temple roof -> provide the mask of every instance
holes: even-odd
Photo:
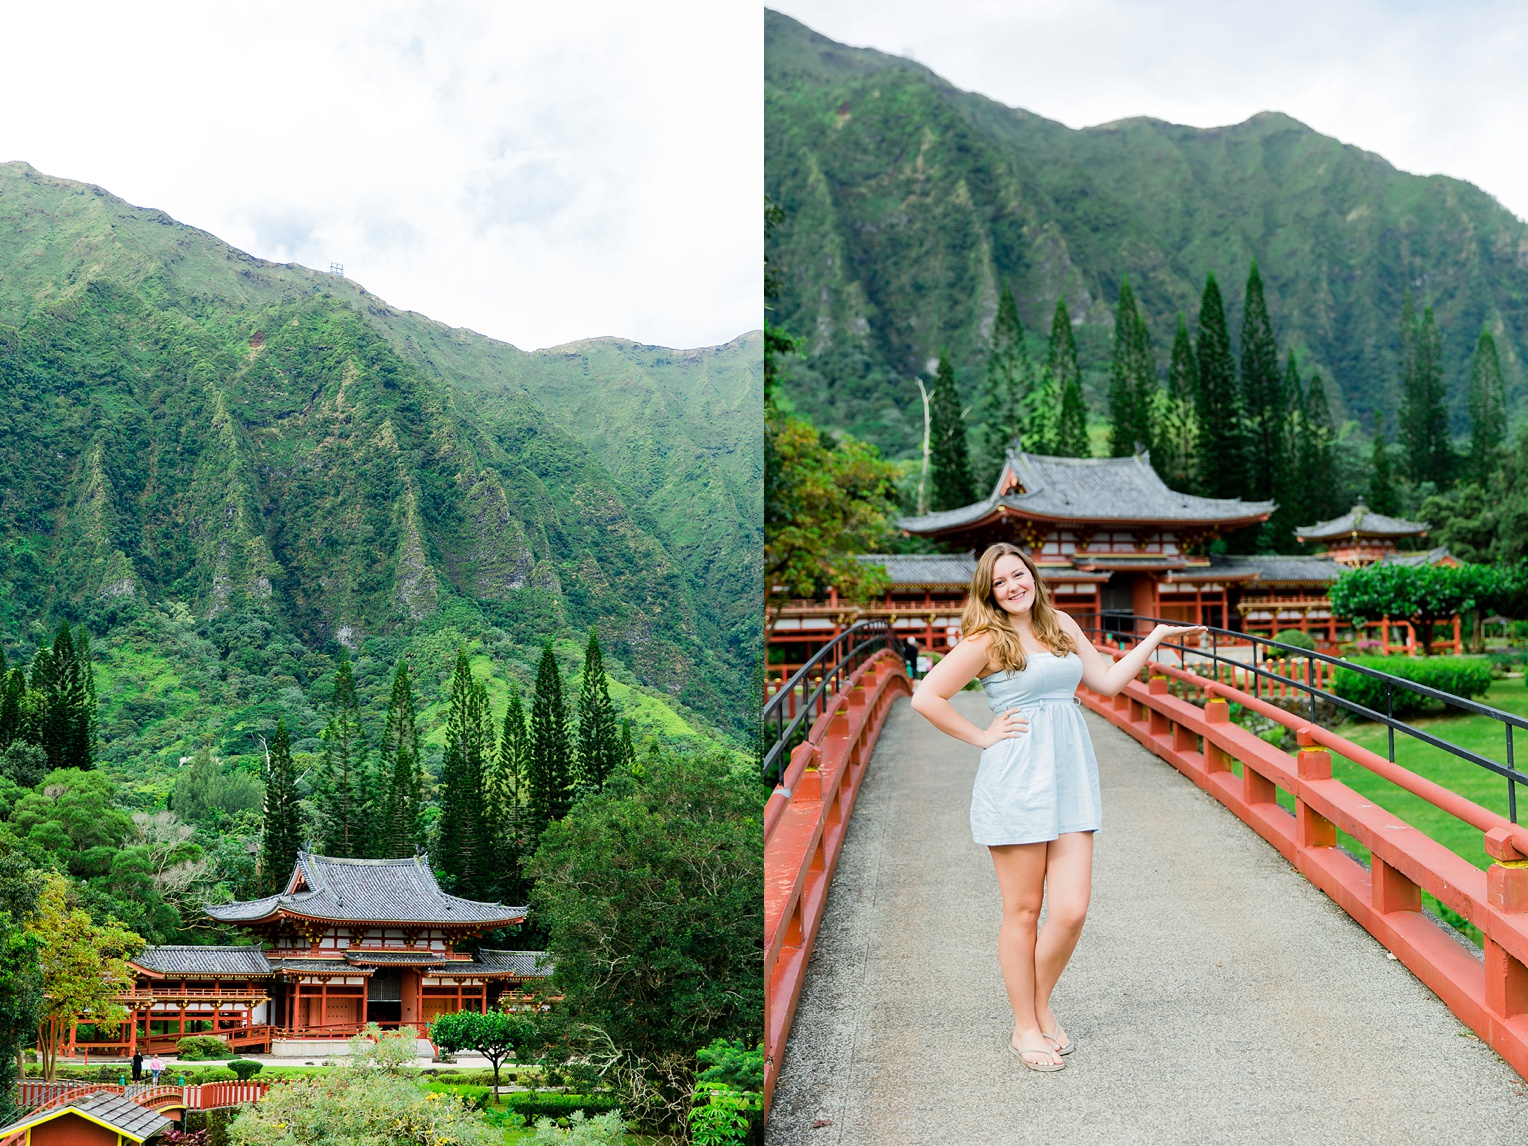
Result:
[[[269,976],[273,970],[262,949],[254,946],[150,946],[130,962],[136,966],[156,974],[191,977],[211,976],[222,977],[237,976],[260,977]]]
[[[1411,521],[1379,514],[1360,502],[1345,514],[1337,518],[1310,526],[1295,528],[1294,535],[1302,542],[1362,537],[1377,538],[1397,538],[1424,535],[1430,527],[1429,523]]]
[[[59,1107],[33,1111],[0,1130],[0,1138],[5,1138],[24,1128],[33,1127],[73,1113],[109,1127],[132,1142],[141,1143],[173,1125],[172,1121],[151,1108],[140,1105],[132,1099],[109,1091],[100,1091],[82,1097]]]
[[[1382,558],[1380,563],[1411,566],[1432,565],[1439,564],[1451,560],[1452,556],[1447,547],[1443,546],[1431,550],[1406,553],[1391,553]]]
[[[993,491],[985,500],[958,509],[901,519],[898,524],[906,532],[921,535],[939,534],[976,526],[1010,512],[1025,517],[1099,524],[1137,524],[1142,522],[1228,526],[1264,520],[1274,509],[1276,503],[1204,498],[1170,490],[1152,468],[1146,451],[1127,458],[1060,458],[1010,450]]]
[[[940,554],[877,554],[857,555],[854,559],[862,563],[884,567],[893,585],[902,586],[925,585],[935,586],[968,585],[975,571],[976,559],[970,552],[956,555]]]
[[[524,920],[528,908],[463,899],[441,891],[425,856],[377,860],[325,857],[302,851],[284,892],[254,900],[205,907],[208,915],[222,922],[253,923],[287,914],[315,920],[342,922],[368,921],[429,924],[458,924],[477,927],[510,925]]]
[[[383,966],[401,965],[406,966],[433,965],[450,961],[450,957],[443,952],[424,950],[405,952],[385,951],[369,951],[364,949],[350,948],[343,952],[345,960],[353,964]]]
[[[500,967],[518,976],[528,978],[542,978],[551,976],[554,968],[551,960],[546,951],[498,950],[485,948],[478,951],[477,958],[482,964]]]
[[[1329,584],[1352,569],[1324,556],[1282,555],[1241,556],[1216,554],[1211,556],[1211,574],[1226,573],[1237,579],[1248,573],[1254,574],[1257,585],[1280,584]]]

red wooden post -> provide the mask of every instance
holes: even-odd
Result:
[[[1167,736],[1171,730],[1169,719],[1165,714],[1159,712],[1154,708],[1148,708],[1149,733],[1153,736]],[[1153,675],[1148,682],[1148,691],[1150,695],[1157,696],[1167,695],[1169,691],[1167,677],[1159,675]]]
[[[1496,828],[1485,834],[1485,849],[1495,862],[1487,869],[1487,903],[1503,913],[1519,914],[1528,911],[1528,860],[1512,844],[1504,828]],[[1488,1010],[1504,1019],[1528,1012],[1528,968],[1487,935],[1483,937],[1486,975],[1486,1002]]]
[[[1385,862],[1378,855],[1371,855],[1371,900],[1376,910],[1383,914],[1395,912],[1419,912],[1421,908],[1421,889],[1417,884]]]
[[[1230,761],[1224,750],[1212,743],[1210,736],[1206,735],[1204,739],[1204,756],[1206,773],[1231,771]],[[1207,724],[1230,724],[1229,704],[1222,698],[1212,698],[1205,706],[1205,719]]]
[[[1297,794],[1296,799],[1296,847],[1301,850],[1316,847],[1332,847],[1336,845],[1336,830],[1333,824],[1310,808]],[[1301,745],[1296,758],[1296,775],[1302,782],[1331,779],[1332,770],[1330,754],[1326,750],[1314,747],[1308,730],[1302,729],[1297,734]]]

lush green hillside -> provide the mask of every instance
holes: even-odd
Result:
[[[1215,272],[1226,294],[1236,330],[1248,264],[1259,261],[1279,342],[1300,349],[1302,362],[1336,380],[1343,415],[1368,419],[1373,408],[1395,412],[1399,314],[1406,285],[1437,311],[1453,393],[1456,430],[1463,430],[1465,366],[1483,321],[1495,329],[1514,404],[1521,408],[1520,362],[1528,349],[1528,228],[1482,190],[1452,178],[1401,173],[1380,157],[1319,134],[1284,115],[1266,112],[1236,126],[1204,130],[1137,118],[1079,131],[959,90],[912,61],[834,43],[785,16],[766,17],[766,192],[785,212],[767,252],[783,283],[776,321],[807,341],[807,361],[792,364],[787,387],[794,400],[823,423],[848,428],[896,453],[909,452],[921,433],[921,403],[911,377],[948,346],[967,389],[974,389],[1001,289],[1010,285],[1030,333],[1047,332],[1057,296],[1064,295],[1074,321],[1093,408],[1101,409],[1115,300],[1127,274],[1143,306],[1158,359],[1165,368],[1177,311],[1194,323],[1206,273]]]
[[[260,261],[159,212],[132,207],[101,189],[0,164],[0,634],[12,663],[49,638],[57,618],[85,621],[96,640],[106,758],[122,771],[172,762],[210,737],[222,755],[247,753],[281,710],[309,737],[341,646],[355,659],[362,689],[376,705],[390,665],[406,651],[426,665],[427,704],[460,642],[476,648],[498,679],[528,681],[541,639],[558,638],[573,670],[582,633],[597,624],[620,686],[617,698],[644,729],[709,738],[708,727],[743,728],[758,637],[761,342],[749,335],[721,347],[676,352],[607,338],[531,353],[392,308],[346,279]]]

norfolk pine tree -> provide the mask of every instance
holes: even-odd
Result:
[[[1263,286],[1257,263],[1253,259],[1246,286],[1241,341],[1242,409],[1246,422],[1248,468],[1246,489],[1257,500],[1283,500],[1288,476],[1288,400],[1284,392],[1284,377],[1279,368],[1278,351],[1267,309]]]
[[[1401,325],[1401,384],[1400,435],[1406,459],[1407,475],[1413,483],[1432,482],[1441,489],[1451,481],[1453,466],[1452,444],[1449,438],[1443,370],[1441,341],[1431,307],[1425,308],[1419,319],[1408,289],[1403,302]]]
[[[601,791],[609,777],[614,773],[619,761],[619,734],[596,630],[591,626],[586,651],[577,708],[578,718],[578,768],[577,784],[581,791]]]
[[[525,801],[524,797],[528,739],[525,716],[518,687],[512,683],[497,750],[489,775],[488,790],[484,799],[492,808],[496,829],[493,872],[496,888],[492,893],[501,901],[513,904],[527,903],[530,890],[523,874],[527,856],[525,852]]]
[[[383,844],[380,854],[385,858],[401,858],[413,855],[423,841],[423,792],[419,729],[411,678],[406,661],[400,661],[395,672],[380,751],[380,782],[386,786],[378,835]]]
[[[1494,339],[1488,326],[1483,326],[1472,357],[1468,398],[1468,410],[1471,427],[1469,462],[1469,478],[1484,487],[1499,465],[1507,434],[1507,417],[1504,382]]]
[[[1308,477],[1307,494],[1309,499],[1306,507],[1311,523],[1331,519],[1343,508],[1336,504],[1334,476],[1336,435],[1323,380],[1319,373],[1313,373],[1304,396],[1303,419],[1304,437],[1301,444],[1301,465]]]
[[[1236,367],[1230,342],[1223,301],[1214,274],[1209,274],[1203,292],[1198,322],[1199,330],[1195,353],[1199,374],[1197,401],[1200,492],[1205,496],[1221,498],[1241,497],[1246,491],[1245,454]]]
[[[981,400],[983,420],[981,443],[980,471],[977,475],[978,489],[988,489],[995,483],[1009,450],[1025,430],[1025,408],[1033,381],[1034,368],[1025,348],[1024,337],[1011,289],[1004,287],[994,326]]]
[[[265,780],[261,858],[262,895],[273,894],[283,889],[294,867],[302,841],[302,821],[300,800],[296,785],[296,769],[291,755],[290,740],[283,720],[279,719],[268,752],[268,765]]]
[[[1153,427],[1157,391],[1155,369],[1149,333],[1127,280],[1122,279],[1116,318],[1113,353],[1111,360],[1109,399],[1110,411],[1110,454],[1116,457],[1130,457],[1139,449],[1153,450],[1155,446]]]
[[[528,815],[528,849],[533,853],[542,832],[549,823],[563,818],[571,806],[573,795],[574,750],[559,671],[551,643],[546,642],[538,668],[529,724],[529,746],[527,776]]]
[[[1155,447],[1152,456],[1154,468],[1170,487],[1181,492],[1196,492],[1198,482],[1196,391],[1198,386],[1198,369],[1192,342],[1183,315],[1179,311],[1169,363],[1167,392],[1161,401]]]
[[[1059,405],[1056,412],[1055,435],[1052,445],[1055,455],[1069,457],[1086,457],[1091,454],[1087,435],[1086,408],[1074,334],[1064,298],[1058,298],[1049,341],[1046,369]]]
[[[366,857],[376,846],[372,817],[375,807],[366,758],[367,751],[360,721],[360,708],[348,657],[342,656],[336,672],[329,718],[322,734],[323,744],[316,795],[324,854],[340,857]]]
[[[1383,427],[1382,415],[1376,412],[1374,437],[1371,460],[1368,506],[1376,512],[1385,515],[1394,515],[1398,510],[1397,499]]]
[[[505,828],[501,817],[504,810],[498,791],[496,740],[486,682],[473,679],[471,709],[469,717],[469,749],[474,760],[477,779],[475,837],[473,844],[475,863],[475,878],[471,884],[470,897],[482,900],[493,900],[503,874],[501,849]]]
[[[440,807],[433,858],[447,888],[455,894],[471,897],[479,882],[477,846],[479,839],[479,805],[482,789],[482,759],[476,741],[479,727],[477,692],[464,649],[459,649],[450,688],[440,793]]]
[[[936,512],[958,508],[976,501],[960,398],[947,352],[942,352],[939,359],[931,401],[930,431],[931,509]]]

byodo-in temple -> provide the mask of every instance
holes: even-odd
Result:
[[[885,567],[891,583],[883,598],[867,604],[849,604],[830,592],[827,600],[791,602],[784,608],[771,636],[778,669],[802,664],[818,647],[859,619],[882,617],[928,653],[942,652],[959,640],[959,618],[978,552],[995,541],[1008,541],[1026,550],[1042,573],[1058,606],[1088,625],[1110,630],[1133,614],[1270,636],[1290,628],[1306,632],[1323,648],[1335,647],[1353,626],[1332,614],[1327,587],[1349,568],[1378,561],[1454,562],[1445,549],[1400,553],[1397,543],[1423,539],[1429,525],[1378,515],[1360,504],[1342,517],[1296,530],[1299,541],[1326,547],[1314,555],[1224,555],[1205,552],[1217,537],[1266,522],[1276,503],[1198,497],[1171,490],[1155,473],[1145,452],[1122,458],[1063,458],[1038,455],[1013,449],[988,498],[963,508],[902,519],[898,524],[906,534],[929,539],[948,552],[934,555],[864,555],[858,559]],[[1409,623],[1379,622],[1384,652],[1415,646]]]
[[[551,974],[542,952],[489,949],[465,950],[484,934],[522,923],[528,909],[464,899],[442,892],[424,856],[387,860],[341,859],[301,852],[283,891],[260,899],[206,907],[209,916],[249,932],[260,942],[239,946],[151,946],[129,964],[138,976],[133,990],[118,999],[133,1016],[114,1034],[99,1031],[87,1042],[75,1030],[63,1053],[169,1052],[185,1034],[215,1034],[241,1050],[308,1055],[323,1052],[312,1040],[348,1038],[370,1021],[387,1028],[413,1024],[421,1030],[437,1015],[464,1009],[482,1011]]]

